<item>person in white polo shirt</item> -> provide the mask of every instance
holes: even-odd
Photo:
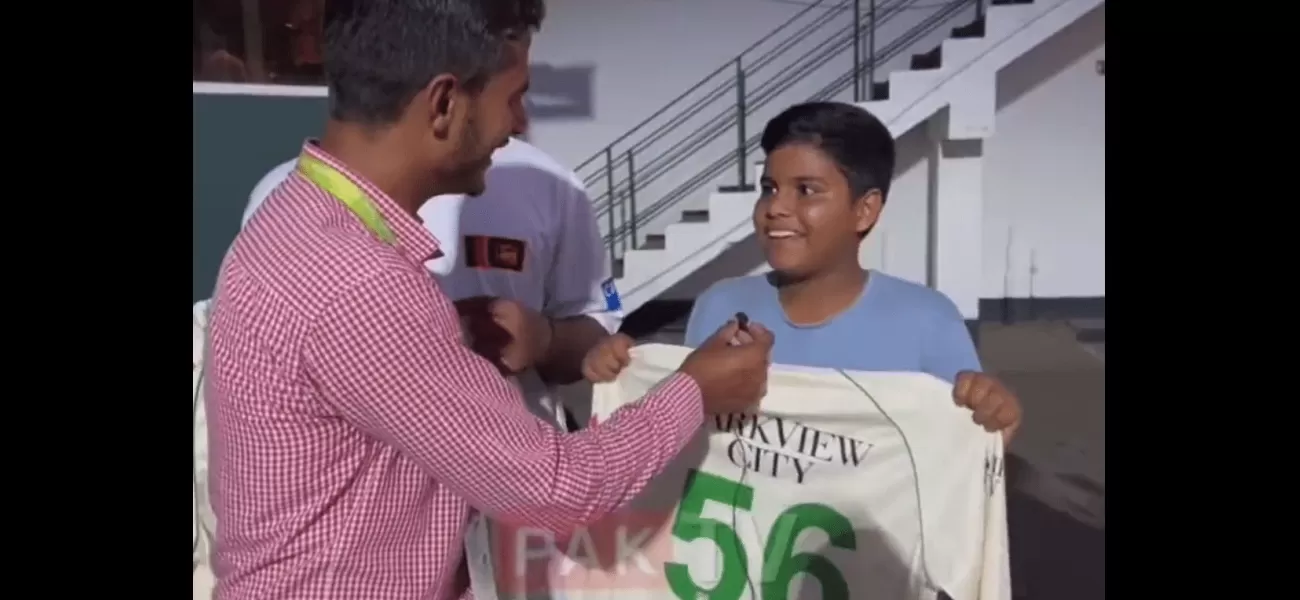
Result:
[[[490,336],[491,322],[524,317],[522,311],[537,311],[550,320],[552,333],[546,360],[536,369],[516,374],[534,413],[572,431],[579,423],[559,399],[556,387],[581,380],[581,361],[590,348],[620,327],[624,314],[604,251],[603,242],[586,188],[574,172],[524,140],[515,138],[494,153],[485,191],[480,197],[444,196],[434,197],[418,211],[427,228],[440,240],[443,256],[425,263],[464,314],[479,314],[467,324],[476,347]],[[269,193],[293,172],[297,159],[276,166],[255,187],[243,217],[246,225]],[[487,297],[514,302],[488,302]]]

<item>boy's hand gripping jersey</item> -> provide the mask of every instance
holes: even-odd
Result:
[[[969,411],[954,404],[951,385],[925,374],[848,372],[776,366],[759,415],[714,416],[668,471],[656,478],[632,506],[576,532],[555,537],[492,523],[490,560],[483,560],[487,528],[480,523],[470,553],[477,597],[520,598],[568,598],[770,600],[821,598],[828,600],[935,598],[940,589],[956,600],[1010,600],[1001,437],[972,424]],[[615,382],[594,386],[593,420],[618,419],[618,408],[636,401],[676,369],[690,352],[688,348],[655,344],[634,348],[632,363]]]

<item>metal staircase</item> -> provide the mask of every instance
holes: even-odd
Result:
[[[660,243],[662,238],[645,229],[649,222],[677,205],[730,171],[736,175],[723,191],[753,190],[750,173],[762,123],[793,102],[814,99],[871,100],[889,97],[888,82],[875,82],[875,71],[912,48],[914,44],[963,13],[979,15],[978,0],[953,0],[937,4],[923,0],[817,0],[698,82],[662,108],[580,164],[576,170],[586,184],[605,231],[605,240],[617,277],[625,250]],[[822,63],[848,57],[852,66],[804,94],[786,94],[804,84]],[[885,38],[883,29],[909,13],[923,15],[917,23]],[[708,219],[701,210],[694,210],[683,217],[687,221]],[[772,102],[782,96],[797,98],[775,106]],[[925,58],[915,57],[912,64],[920,66]],[[837,97],[852,90],[852,97]]]
[[[958,60],[978,61],[973,44],[986,34],[985,0],[817,0],[577,167],[577,172],[586,184],[605,235],[605,243],[616,279],[633,272],[624,262],[636,258],[639,271],[647,271],[648,256],[665,262],[663,274],[639,273],[627,288],[619,284],[627,308],[633,310],[715,256],[726,246],[749,236],[748,217],[752,204],[761,125],[791,104],[811,100],[837,100],[878,105],[895,104],[894,110],[909,114],[931,109],[922,99],[940,86],[932,77],[896,78],[892,91],[889,73],[930,71],[940,68],[944,40],[970,40],[949,44],[965,53]],[[640,251],[666,250],[670,230],[674,239],[696,237],[699,246],[652,253]],[[897,135],[926,117],[902,119],[880,115]],[[998,21],[999,35],[1008,35],[1021,13]],[[994,0],[988,6],[1029,5],[1031,0]],[[1063,4],[1079,0],[1036,0],[1043,5]]]

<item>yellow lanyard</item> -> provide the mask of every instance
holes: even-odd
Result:
[[[310,181],[332,195],[357,216],[364,226],[383,242],[390,245],[396,245],[396,237],[367,194],[338,170],[317,158],[304,153],[299,159],[298,166],[300,173]]]

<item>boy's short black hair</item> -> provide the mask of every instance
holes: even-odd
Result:
[[[386,124],[395,121],[414,96],[439,74],[451,73],[471,90],[476,89],[507,63],[506,43],[539,28],[545,13],[543,0],[326,0],[324,19],[324,68],[329,89],[329,110],[332,118],[370,124]]]
[[[835,162],[848,181],[849,187],[855,201],[873,189],[880,191],[882,205],[887,198],[894,171],[896,158],[894,138],[886,126],[868,111],[850,104],[835,102],[810,102],[792,106],[768,122],[761,137],[761,146],[766,155],[787,144],[807,144],[817,147]]]

